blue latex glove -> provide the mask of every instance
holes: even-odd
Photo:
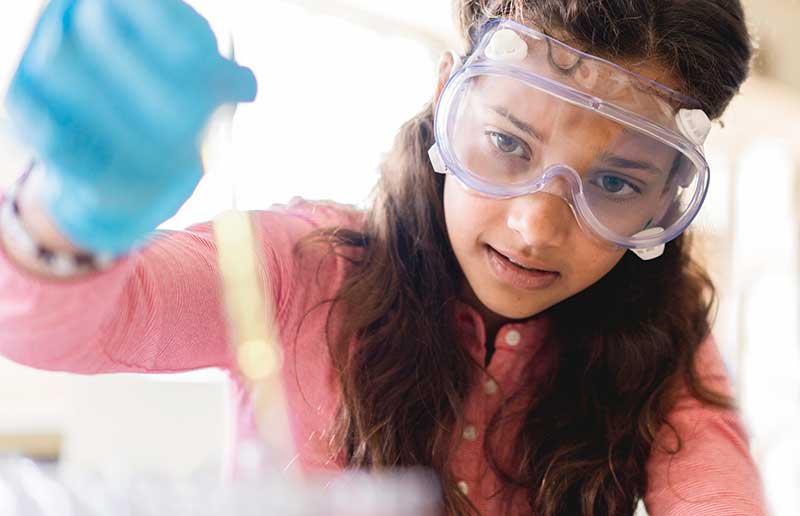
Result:
[[[219,55],[214,35],[205,19],[180,0],[52,0],[41,16],[8,91],[6,106],[18,133],[34,149],[46,172],[43,200],[54,222],[72,242],[88,250],[118,254],[129,250],[159,224],[173,215],[193,192],[202,175],[200,149],[202,131],[214,110],[224,103],[253,101],[257,87],[253,72]]]

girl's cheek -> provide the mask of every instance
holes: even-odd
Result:
[[[589,277],[584,278],[584,282],[590,285],[602,278],[616,266],[625,254],[626,250],[621,248],[617,249],[610,248],[597,243],[591,240],[587,239],[584,252],[580,254],[585,265],[584,269]]]
[[[499,206],[499,201],[494,200],[483,197],[470,192],[451,176],[447,175],[445,182],[444,197],[445,209],[446,215],[449,211],[449,217],[457,217],[461,220],[479,221],[486,220],[494,213],[496,212]]]
[[[444,196],[444,206],[445,220],[447,232],[450,239],[450,243],[454,250],[458,251],[460,249],[461,233],[463,232],[461,228],[464,222],[462,215],[464,211],[461,200],[458,192],[451,177],[447,176],[445,181]]]
[[[464,227],[469,227],[469,219],[475,216],[470,206],[470,197],[464,188],[459,185],[455,179],[448,175],[445,182],[444,199],[444,205],[445,215],[448,227],[451,232],[461,233]]]

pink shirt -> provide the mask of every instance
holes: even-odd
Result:
[[[118,372],[158,373],[217,367],[235,371],[227,342],[214,244],[209,223],[166,234],[108,271],[79,281],[56,283],[22,274],[4,255],[0,255],[0,353],[10,359],[36,368],[87,374]],[[286,359],[283,372],[293,434],[302,464],[308,469],[332,467],[323,432],[333,419],[339,389],[325,348],[324,327],[329,305],[313,311],[300,326],[303,315],[321,299],[330,297],[341,284],[349,268],[345,260],[335,257],[299,262],[292,257],[293,244],[315,227],[334,225],[359,228],[363,214],[341,205],[294,200],[289,206],[254,213],[276,307],[278,327]],[[747,435],[736,412],[707,408],[688,396],[674,410],[669,419],[683,435],[683,449],[674,457],[654,450],[648,464],[649,484],[644,501],[650,516],[730,516],[766,514],[759,476],[748,450]],[[453,469],[463,488],[483,514],[501,514],[500,499],[486,499],[499,483],[483,455],[481,441],[488,419],[499,405],[503,392],[511,392],[524,371],[546,372],[547,362],[542,343],[548,322],[545,314],[521,324],[507,324],[496,334],[496,350],[488,369],[496,384],[487,376],[474,386],[466,404],[466,423],[455,431],[462,436]],[[483,322],[475,310],[464,304],[457,315],[464,344],[481,364],[485,355]],[[698,357],[701,372],[713,387],[732,393],[716,344],[709,338]],[[239,397],[239,437],[246,438],[254,432],[249,404],[236,374],[231,374]],[[654,449],[671,442],[670,432],[663,430]],[[522,499],[513,513],[524,514]],[[511,424],[502,432],[513,434]]]

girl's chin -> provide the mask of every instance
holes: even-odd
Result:
[[[545,308],[539,307],[535,300],[528,300],[524,299],[519,296],[511,296],[506,293],[499,293],[495,291],[482,293],[477,296],[477,300],[488,310],[493,314],[497,316],[509,319],[526,319],[534,316],[542,312]]]
[[[518,308],[503,306],[499,306],[495,308],[489,308],[493,312],[500,316],[505,318],[518,320],[530,318],[541,313],[542,310],[531,309],[529,310],[521,310]]]

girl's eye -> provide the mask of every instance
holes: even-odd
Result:
[[[494,146],[502,152],[501,153],[514,155],[526,160],[530,159],[528,151],[526,149],[524,144],[517,139],[509,135],[503,133],[492,131],[487,131],[486,134],[491,140]]]
[[[632,194],[638,194],[642,192],[637,186],[617,176],[611,175],[603,175],[592,181],[592,183],[600,187],[607,193],[611,194],[616,197],[626,197]]]

